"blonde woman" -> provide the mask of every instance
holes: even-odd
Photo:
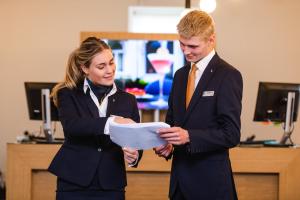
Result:
[[[130,123],[139,122],[140,118],[135,97],[117,88],[114,82],[115,72],[116,68],[111,48],[103,41],[94,37],[90,37],[83,41],[78,49],[75,49],[70,55],[66,71],[65,80],[54,88],[52,93],[59,112],[59,117],[64,130],[65,141],[50,165],[48,170],[52,173],[57,176],[57,191],[56,198],[59,200],[105,200],[109,199],[116,200],[125,199],[126,174],[124,160],[131,166],[136,167],[142,155],[142,151],[126,148],[123,149],[111,141],[109,135],[109,125],[112,120],[119,123]]]

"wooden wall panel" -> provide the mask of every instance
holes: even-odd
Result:
[[[240,200],[267,200],[271,199],[288,200],[300,200],[300,192],[299,188],[300,182],[300,149],[292,148],[238,148],[231,149],[230,154],[238,195]],[[7,171],[7,200],[41,200],[52,200],[55,196],[56,178],[45,170],[61,145],[12,144],[8,144],[7,149],[8,154]],[[150,199],[154,200],[167,199],[168,189],[169,185],[170,161],[166,161],[156,156],[152,150],[144,151],[144,155],[138,168],[127,168],[128,180],[128,185],[126,195],[128,200],[133,200],[137,199],[142,200]]]

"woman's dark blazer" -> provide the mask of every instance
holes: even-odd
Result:
[[[115,115],[130,118],[139,123],[140,119],[136,100],[134,96],[118,89],[116,93],[108,97],[108,104],[106,117],[99,117],[98,109],[90,96],[88,89],[85,95],[82,84],[75,89],[62,88],[58,93],[58,104],[59,117],[64,131],[65,141],[51,163],[48,169],[51,173],[64,180],[85,187],[89,185],[95,176],[98,176],[101,187],[106,190],[123,190],[126,185],[126,174],[122,148],[111,141],[109,136],[104,134],[104,129],[108,116]],[[142,157],[140,150],[139,160]]]

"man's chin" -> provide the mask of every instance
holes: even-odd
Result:
[[[196,59],[192,58],[185,57],[186,61],[191,62],[195,62],[195,60]]]

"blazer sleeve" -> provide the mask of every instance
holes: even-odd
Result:
[[[240,129],[241,125],[240,118],[242,106],[241,102],[242,100],[242,96],[243,84],[242,77],[239,71],[235,69],[229,69],[225,75],[220,85],[219,94],[217,97],[216,110],[216,122],[214,127],[207,127],[206,129],[196,130],[188,130],[190,137],[190,142],[188,146],[188,150],[192,153],[204,152],[213,151],[230,148],[235,146],[239,143],[240,139]]]
[[[78,98],[85,98],[85,96],[83,95],[79,97],[74,95],[74,91],[65,88],[60,90],[58,94],[58,101],[59,105],[58,107],[59,117],[63,127],[65,137],[87,137],[100,135],[104,134],[104,128],[108,117],[94,117],[88,113],[87,108],[83,105],[79,103]]]

